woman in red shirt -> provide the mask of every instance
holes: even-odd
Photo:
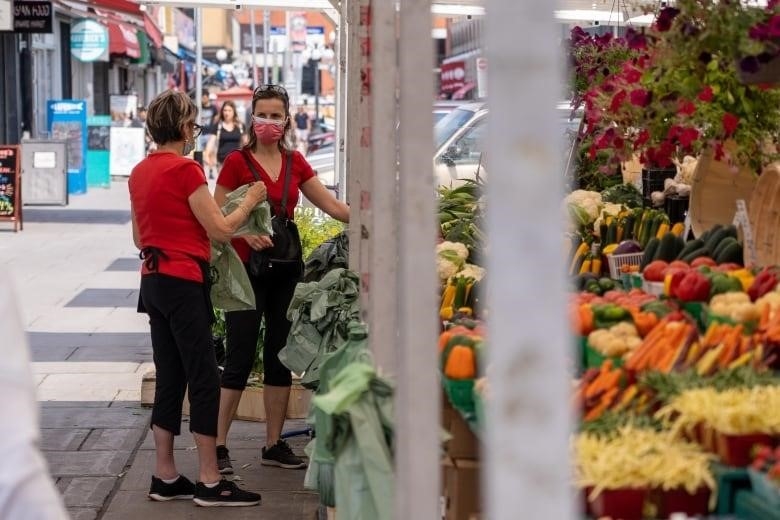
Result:
[[[213,314],[209,298],[210,283],[209,278],[210,240],[228,242],[233,234],[246,220],[252,208],[266,197],[264,183],[256,183],[248,189],[245,199],[235,211],[225,217],[209,192],[202,166],[186,157],[192,150],[201,129],[196,122],[196,107],[186,94],[168,90],[156,98],[149,106],[146,129],[158,148],[134,168],[129,180],[133,237],[143,259],[139,311],[149,314],[156,379],[155,398],[151,422],[156,448],[156,469],[148,496],[153,500],[192,499],[201,506],[254,505],[260,504],[260,495],[239,489],[234,483],[221,479],[216,460],[216,443],[219,396],[219,376],[211,340],[211,325]],[[200,467],[197,485],[178,473],[173,456],[174,436],[180,433],[184,388],[188,388],[191,407],[190,427],[197,445]]]
[[[301,272],[274,271],[260,279],[251,274],[248,265],[251,250],[259,251],[274,245],[270,236],[248,236],[233,240],[234,247],[247,267],[256,297],[257,310],[226,312],[226,357],[221,386],[217,456],[221,474],[233,473],[226,442],[227,434],[255,359],[261,320],[265,315],[264,362],[264,403],[267,417],[266,428],[266,446],[262,448],[261,464],[291,469],[305,467],[306,463],[294,453],[281,438],[291,387],[291,372],[278,360],[278,353],[285,345],[291,324],[286,315],[295,287],[300,280]],[[227,155],[217,181],[215,200],[222,205],[228,192],[255,180],[250,164],[266,185],[271,208],[280,208],[287,162],[291,160],[286,212],[289,219],[293,219],[300,192],[313,204],[332,217],[344,222],[349,222],[349,207],[335,198],[321,183],[301,153],[294,150],[289,98],[285,89],[277,85],[264,85],[255,90],[252,102],[252,128],[248,145],[241,150]]]

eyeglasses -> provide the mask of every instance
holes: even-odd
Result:
[[[201,125],[196,123],[192,123],[193,127],[193,138],[196,138],[200,136],[203,130],[203,126]]]
[[[266,84],[260,86],[255,89],[253,93],[253,97],[258,97],[262,94],[266,92],[270,92],[282,96],[286,100],[288,100],[288,94],[285,88],[279,85],[273,84]]]

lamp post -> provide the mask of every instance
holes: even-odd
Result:
[[[321,49],[319,44],[315,44],[313,48],[303,50],[304,58],[314,69],[314,85],[313,87],[315,99],[315,115],[313,128],[317,128],[319,131],[319,113],[320,83],[320,62],[324,60],[329,62],[333,60],[334,52],[328,48]]]

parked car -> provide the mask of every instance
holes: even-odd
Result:
[[[313,126],[307,140],[307,152],[313,152],[329,144],[335,143],[335,126],[320,120],[320,123]]]

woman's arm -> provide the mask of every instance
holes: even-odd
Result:
[[[133,241],[135,245],[139,250],[142,249],[142,246],[140,238],[140,232],[134,211],[131,204],[131,211],[132,231]]]
[[[195,190],[188,198],[190,207],[211,240],[224,243],[229,242],[234,232],[246,221],[251,210],[255,205],[265,199],[266,193],[265,185],[261,183],[254,183],[247,191],[244,201],[232,212],[224,217],[219,206],[209,191],[208,187],[205,183]]]
[[[209,166],[215,166],[217,162],[217,156],[219,143],[217,141],[217,135],[211,135],[205,147],[204,154],[204,162]]]
[[[332,193],[328,191],[317,177],[313,177],[301,185],[300,189],[309,201],[321,210],[333,218],[345,223],[349,223],[350,211],[349,206],[337,199]]]

